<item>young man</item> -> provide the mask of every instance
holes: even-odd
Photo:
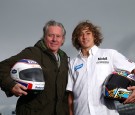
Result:
[[[69,68],[69,74],[68,79],[67,90],[70,92],[69,99],[70,115],[100,115],[98,114],[107,115],[118,115],[118,113],[115,109],[114,102],[105,100],[101,92],[102,88],[102,85],[106,77],[110,74],[116,69],[120,69],[129,71],[135,73],[135,63],[129,61],[121,54],[115,50],[111,49],[102,49],[98,47],[102,41],[103,40],[102,35],[98,27],[88,21],[83,21],[85,22],[80,22],[75,28],[72,34],[72,43],[75,48],[79,51],[79,54],[75,58],[70,61]],[[131,87],[128,89],[133,90],[133,91],[132,95],[123,103],[134,103],[135,101],[135,87]]]
[[[45,25],[43,29],[44,34],[41,40],[40,40],[32,47],[28,47],[26,48],[18,54],[12,57],[1,62],[0,63],[0,85],[3,91],[9,96],[15,95],[16,96],[20,96],[17,102],[16,110],[16,114],[19,115],[68,115],[68,96],[66,90],[67,81],[68,77],[68,58],[65,52],[61,50],[60,49],[60,48],[63,44],[65,40],[65,36],[66,32],[65,29],[62,24],[53,20],[49,20]],[[42,67],[45,81],[45,87],[43,91],[39,94],[35,95],[36,94],[29,94],[26,87],[20,84],[15,82],[10,76],[10,71],[13,65],[21,59],[30,59],[36,61]]]

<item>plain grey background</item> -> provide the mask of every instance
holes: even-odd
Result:
[[[23,49],[28,46],[32,46],[41,38],[43,34],[42,29],[44,25],[48,20],[53,19],[62,23],[67,31],[66,40],[64,46],[61,48],[72,58],[78,53],[73,46],[72,48],[71,39],[71,35],[74,28],[80,21],[85,20],[89,20],[95,24],[101,27],[101,30],[103,34],[104,38],[102,45],[99,47],[106,48],[112,48],[117,50],[131,60],[135,61],[135,21],[135,0],[67,0],[54,0],[56,1],[50,0],[0,0],[0,61],[1,61],[20,52]],[[17,98],[13,97],[7,98],[4,92],[0,90],[0,112],[5,114],[9,114],[11,110],[14,110]]]

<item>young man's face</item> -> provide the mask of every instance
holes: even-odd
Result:
[[[90,49],[93,45],[94,47],[94,37],[92,33],[88,28],[87,26],[86,28],[82,30],[78,40],[79,40],[80,46],[81,44],[81,49]]]
[[[49,26],[48,29],[47,33],[44,39],[46,45],[48,49],[54,53],[58,53],[57,52],[62,45],[64,41],[63,33],[62,28],[61,28],[58,26]]]

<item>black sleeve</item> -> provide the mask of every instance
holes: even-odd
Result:
[[[35,59],[33,58],[37,57],[37,56],[39,52],[39,48],[37,52],[37,48],[33,47],[29,47],[27,48],[26,48],[16,55],[13,56],[0,62],[0,85],[1,89],[5,92],[8,97],[13,95],[10,93],[12,92],[10,92],[12,88],[13,88],[16,83],[14,81],[10,76],[10,71],[13,65],[18,61],[22,59]]]

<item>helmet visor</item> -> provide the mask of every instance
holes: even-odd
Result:
[[[29,81],[40,82],[44,82],[44,79],[42,69],[38,68],[30,68],[32,69],[27,69],[20,71],[19,75],[20,79]]]

